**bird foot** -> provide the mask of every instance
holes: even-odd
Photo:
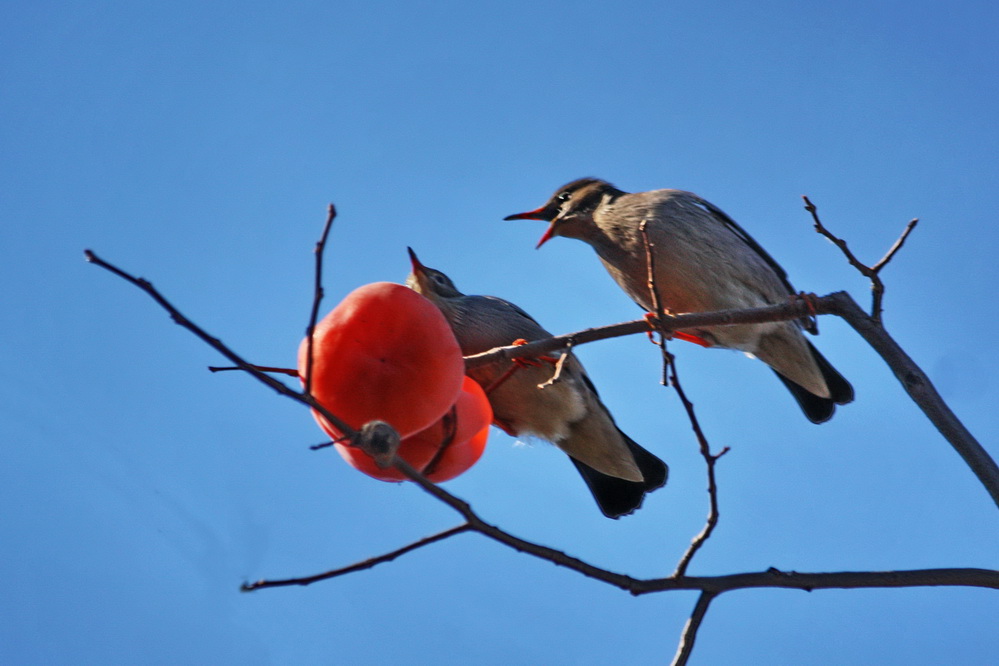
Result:
[[[707,348],[713,346],[709,342],[697,336],[679,331],[675,331],[666,337],[670,339],[680,340],[692,343]],[[659,330],[656,324],[656,316],[652,313],[646,313],[644,317],[648,323],[650,328],[646,333],[650,341],[655,343],[653,334]]]
[[[810,316],[815,317],[817,316],[817,307],[816,303],[818,296],[814,293],[800,292],[789,297],[792,302],[799,299],[804,301],[809,311]]]
[[[789,300],[793,302],[799,299],[805,303],[809,313],[806,318],[807,322],[805,329],[814,334],[818,332],[817,305],[818,296],[814,293],[799,292],[790,296]]]
[[[541,366],[543,361],[553,366],[557,364],[559,359],[546,355],[536,357],[528,358],[516,358],[512,359],[513,363],[521,368],[532,367],[537,367]],[[512,346],[521,346],[529,343],[526,339],[520,338],[511,343]]]
[[[536,358],[517,358],[511,359],[511,365],[504,373],[488,386],[483,388],[487,396],[504,384],[515,372],[521,369],[532,367],[541,367],[542,361],[557,365],[558,360],[548,356],[540,356]],[[512,346],[521,346],[527,344],[528,340],[520,338],[511,343]],[[501,429],[506,429],[500,424]]]

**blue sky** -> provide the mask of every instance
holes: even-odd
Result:
[[[986,2],[704,3],[367,3],[34,3],[8,6],[0,32],[0,214],[7,325],[0,327],[0,475],[0,556],[8,583],[0,601],[0,660],[4,663],[356,663],[661,663],[669,659],[696,596],[664,593],[639,599],[467,534],[376,569],[307,588],[237,592],[243,580],[309,574],[362,559],[454,525],[458,516],[411,486],[377,482],[347,468],[333,453],[307,450],[323,437],[306,410],[244,377],[205,372],[220,359],[135,289],[82,261],[84,247],[154,282],[181,310],[253,362],[291,365],[308,316],[314,243],[331,200],[340,211],[327,255],[327,309],[361,283],[406,278],[408,245],[467,292],[503,295],[558,333],[635,318],[639,313],[583,244],[561,238],[533,251],[544,225],[501,218],[540,205],[558,185],[586,174],[606,178],[628,192],[670,187],[693,190],[726,210],[784,265],[797,289],[824,293],[845,288],[866,306],[868,286],[811,227],[799,196],[809,194],[827,223],[865,260],[877,260],[912,216],[922,223],[884,275],[888,329],[926,371],[963,421],[996,456],[998,355],[993,332],[999,193],[999,48],[994,37],[999,8]],[[858,399],[821,427],[808,423],[767,368],[738,354],[676,344],[682,378],[714,447],[733,447],[718,465],[722,522],[689,571],[707,575],[775,568],[814,571],[998,565],[997,509],[966,467],[914,406],[876,355],[844,323],[824,318],[816,343],[856,388]],[[601,516],[571,465],[547,444],[519,445],[496,429],[481,463],[446,486],[509,531],[635,577],[668,575],[706,515],[704,467],[677,397],[659,386],[656,350],[638,336],[580,348],[580,356],[623,430],[671,464],[671,479],[636,515],[614,522]],[[741,591],[717,598],[701,630],[694,660],[697,664],[986,663],[999,651],[999,596],[977,588],[878,591]]]

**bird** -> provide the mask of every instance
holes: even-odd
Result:
[[[655,309],[648,282],[648,251],[654,263],[654,282],[663,311],[674,314],[760,307],[783,303],[796,294],[783,268],[744,230],[720,208],[693,193],[672,188],[628,194],[602,179],[582,178],[561,186],[543,206],[533,211],[506,216],[505,220],[536,219],[550,223],[537,245],[538,249],[554,236],[579,239],[591,245],[613,279],[641,307],[653,315]],[[685,331],[703,340],[706,346],[738,349],[768,364],[787,388],[811,423],[822,423],[831,419],[837,406],[854,400],[853,387],[801,333],[818,333],[813,319],[803,320],[702,328]]]
[[[552,443],[568,455],[585,482],[603,514],[615,519],[632,513],[642,505],[645,495],[667,483],[668,467],[664,462],[635,442],[619,429],[579,360],[571,353],[564,361],[557,381],[549,382],[555,369],[542,363],[522,364],[514,370],[500,362],[469,369],[468,375],[483,387],[494,412],[494,424],[515,437],[534,436]],[[443,272],[423,265],[413,250],[408,248],[412,269],[405,283],[436,305],[450,324],[463,354],[467,356],[503,346],[551,337],[549,332],[517,305],[498,297],[463,294]]]

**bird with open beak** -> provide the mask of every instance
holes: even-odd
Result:
[[[541,208],[509,216],[505,220],[534,219],[550,222],[537,247],[557,236],[579,239],[591,245],[614,280],[644,310],[654,312],[648,277],[647,247],[652,251],[655,284],[663,308],[670,314],[751,308],[783,303],[796,293],[783,270],[767,252],[722,210],[691,192],[669,189],[629,194],[600,179],[583,178],[561,186]],[[767,363],[788,388],[809,420],[819,424],[831,418],[837,405],[851,402],[855,395],[851,386],[802,334],[803,329],[816,334],[814,321],[801,320],[686,330],[710,345],[741,350]]]
[[[486,391],[494,413],[494,424],[513,436],[534,436],[549,441],[568,455],[585,481],[602,512],[611,519],[629,514],[640,507],[646,494],[665,484],[669,468],[662,461],[633,441],[618,428],[578,359],[572,354],[563,363],[557,381],[550,382],[555,368],[545,363],[522,364],[511,371],[510,361],[501,361],[469,370],[468,374]],[[550,333],[519,307],[501,298],[463,294],[443,272],[424,266],[410,248],[412,271],[405,283],[437,305],[451,326],[465,356],[522,341],[529,341],[551,337]]]

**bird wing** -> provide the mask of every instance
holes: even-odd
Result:
[[[460,307],[452,308],[452,326],[462,331],[459,341],[465,354],[477,353],[499,346],[510,345],[514,340],[521,339],[529,341],[545,338],[551,335],[537,321],[516,305],[498,297],[471,295],[462,297]]]
[[[479,297],[502,309],[507,309],[512,310],[532,324],[539,327],[541,326],[537,321],[521,308],[515,304],[498,297],[492,296],[481,296]]]
[[[756,252],[774,271],[785,285],[790,295],[796,293],[789,281],[786,272],[747,232],[722,210],[713,204],[699,197],[695,197],[696,202],[728,228],[748,246]]]
[[[786,271],[777,262],[765,249],[737,223],[722,210],[710,202],[692,194],[695,202],[702,208],[725,226],[747,246],[753,250],[774,272],[786,288],[788,294],[793,296],[797,293],[789,281]],[[817,330],[813,321],[803,319],[801,323],[805,329],[814,334]]]

